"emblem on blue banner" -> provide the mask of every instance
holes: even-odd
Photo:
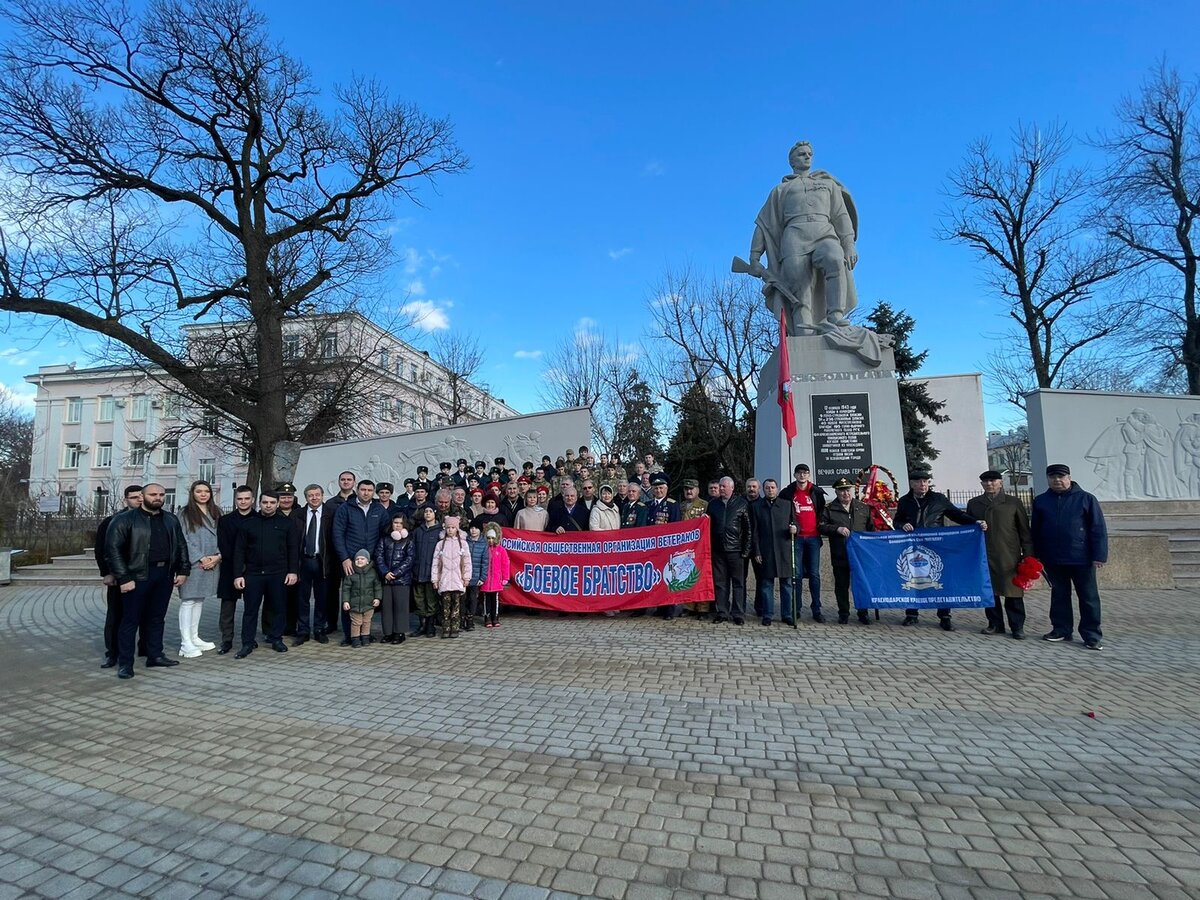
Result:
[[[897,557],[896,568],[901,578],[901,588],[913,590],[939,589],[943,586],[940,581],[943,569],[943,562],[939,555],[924,545],[910,545]]]

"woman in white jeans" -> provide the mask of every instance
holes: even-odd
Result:
[[[179,624],[181,639],[179,656],[186,658],[200,657],[202,651],[215,649],[215,644],[201,639],[198,632],[204,600],[216,596],[221,559],[217,543],[216,524],[221,514],[220,508],[215,504],[211,485],[204,481],[196,481],[191,485],[188,502],[179,512],[178,516],[184,532],[192,573],[180,589]]]

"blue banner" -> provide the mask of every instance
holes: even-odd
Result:
[[[855,608],[990,608],[994,603],[983,532],[976,524],[905,532],[901,531],[853,533],[847,541]]]

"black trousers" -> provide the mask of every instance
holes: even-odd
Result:
[[[243,614],[241,636],[243,646],[254,645],[257,632],[260,609],[265,608],[264,621],[270,625],[270,630],[264,632],[268,642],[280,641],[282,634],[285,595],[284,574],[245,576],[245,589],[243,593]]]
[[[173,588],[173,579],[169,567],[164,565],[150,568],[147,580],[135,582],[134,590],[123,595],[122,614],[118,635],[118,664],[132,667],[139,629],[144,640],[148,659],[156,659],[163,655],[163,635],[165,618]]]
[[[742,620],[745,616],[747,562],[738,552],[714,550],[712,556],[716,614]]]
[[[324,633],[328,628],[327,590],[326,577],[322,562],[319,558],[303,558],[301,562],[298,584],[296,589],[297,601],[295,634],[299,637],[308,637],[312,633]]]
[[[336,629],[338,623],[342,621],[342,612],[340,598],[340,588],[342,577],[342,572],[340,562],[337,569],[328,571],[325,581],[325,606],[327,630]],[[342,623],[345,636],[349,637],[348,613]]]
[[[1053,630],[1067,637],[1071,637],[1074,630],[1074,613],[1071,591],[1073,585],[1078,600],[1079,608],[1078,632],[1083,639],[1099,641],[1102,637],[1101,622],[1101,605],[1094,564],[1074,565],[1045,564],[1045,574],[1051,589],[1050,617]]]
[[[951,618],[951,608],[938,608],[936,612],[939,619],[947,619]],[[919,609],[906,609],[905,612],[906,617],[911,617],[916,618],[919,614]]]
[[[1000,632],[1005,632],[1005,612],[1007,612],[1009,629],[1014,633],[1023,631],[1026,615],[1023,598],[994,596],[994,606],[985,610],[988,624]]]
[[[234,637],[237,604],[241,596],[241,592],[235,592],[232,598],[222,596],[220,599],[219,626],[222,642],[232,644]]]
[[[114,658],[118,657],[119,639],[119,630],[122,614],[123,604],[122,595],[118,586],[107,586],[106,597],[106,613],[104,627],[104,641],[106,657]]]

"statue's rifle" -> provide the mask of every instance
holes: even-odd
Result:
[[[766,286],[778,292],[796,308],[800,307],[800,302],[785,284],[768,269],[759,262],[751,263],[738,256],[734,256],[731,265],[731,271],[736,274],[747,274],[761,279]],[[818,333],[819,329],[812,326],[796,324],[794,333]]]

